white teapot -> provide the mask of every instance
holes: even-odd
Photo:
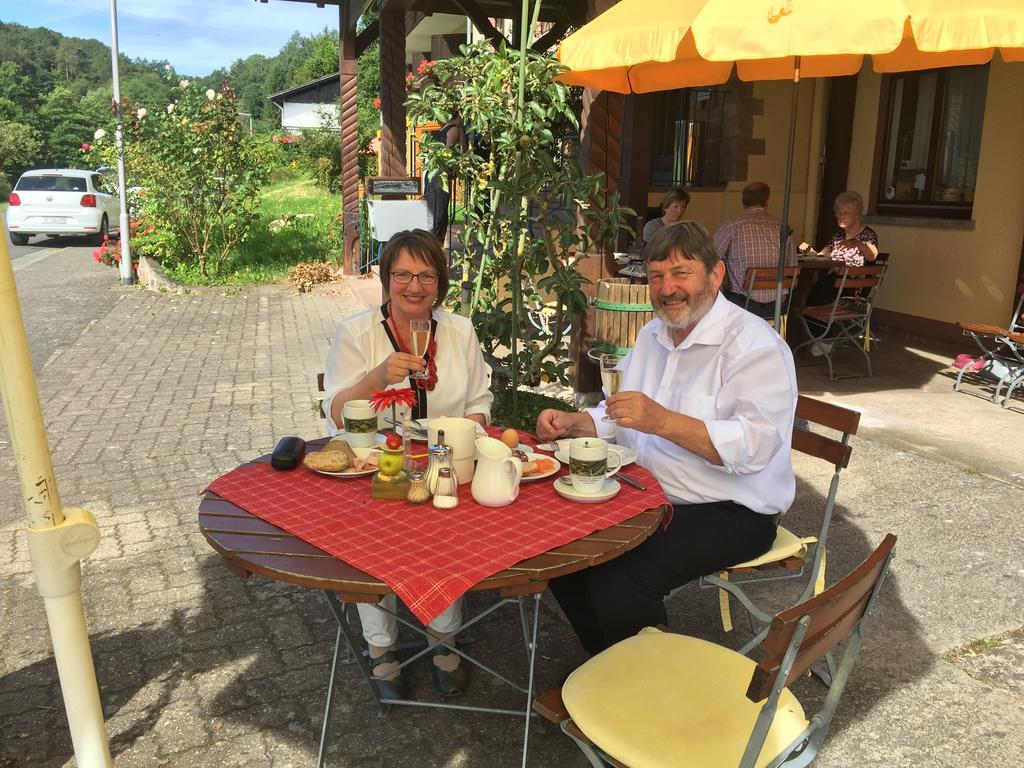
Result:
[[[511,449],[499,440],[488,436],[477,438],[477,464],[471,487],[471,495],[481,506],[498,507],[511,504],[518,496],[523,467],[521,461],[513,455]]]

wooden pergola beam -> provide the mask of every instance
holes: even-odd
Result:
[[[544,53],[553,45],[564,36],[569,27],[569,23],[565,21],[560,21],[555,23],[545,34],[535,40],[531,48],[538,53]]]
[[[491,41],[492,45],[496,48],[503,42],[507,45],[511,45],[509,41],[491,24],[490,20],[475,0],[453,0],[453,4],[465,15],[470,18],[477,30]]]

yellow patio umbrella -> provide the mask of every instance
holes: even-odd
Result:
[[[780,249],[776,304],[776,328],[779,320],[795,128],[797,85],[801,77],[846,76],[860,71],[865,56],[871,56],[875,71],[890,72],[986,63],[998,48],[1005,61],[1024,61],[1024,0],[808,0],[664,0],[656,4],[643,0],[622,0],[562,42],[557,55],[570,70],[558,77],[565,83],[622,93],[642,93],[726,82],[734,70],[741,80],[793,79],[794,84],[783,202],[783,234]]]

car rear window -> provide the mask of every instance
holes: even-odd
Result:
[[[56,175],[48,175],[44,176],[30,176],[22,177],[14,188],[19,191],[62,191],[85,192],[87,187],[85,178]]]

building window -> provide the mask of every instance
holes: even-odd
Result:
[[[884,144],[876,208],[878,214],[934,216],[970,219],[972,211],[980,149],[988,70],[986,65],[892,75],[889,79],[886,128],[882,136]]]
[[[651,184],[656,187],[667,187],[687,185],[702,186],[724,185],[727,180],[723,175],[724,165],[722,161],[723,145],[722,137],[728,92],[720,89],[700,89],[695,88],[662,92],[654,95],[653,120]]]

